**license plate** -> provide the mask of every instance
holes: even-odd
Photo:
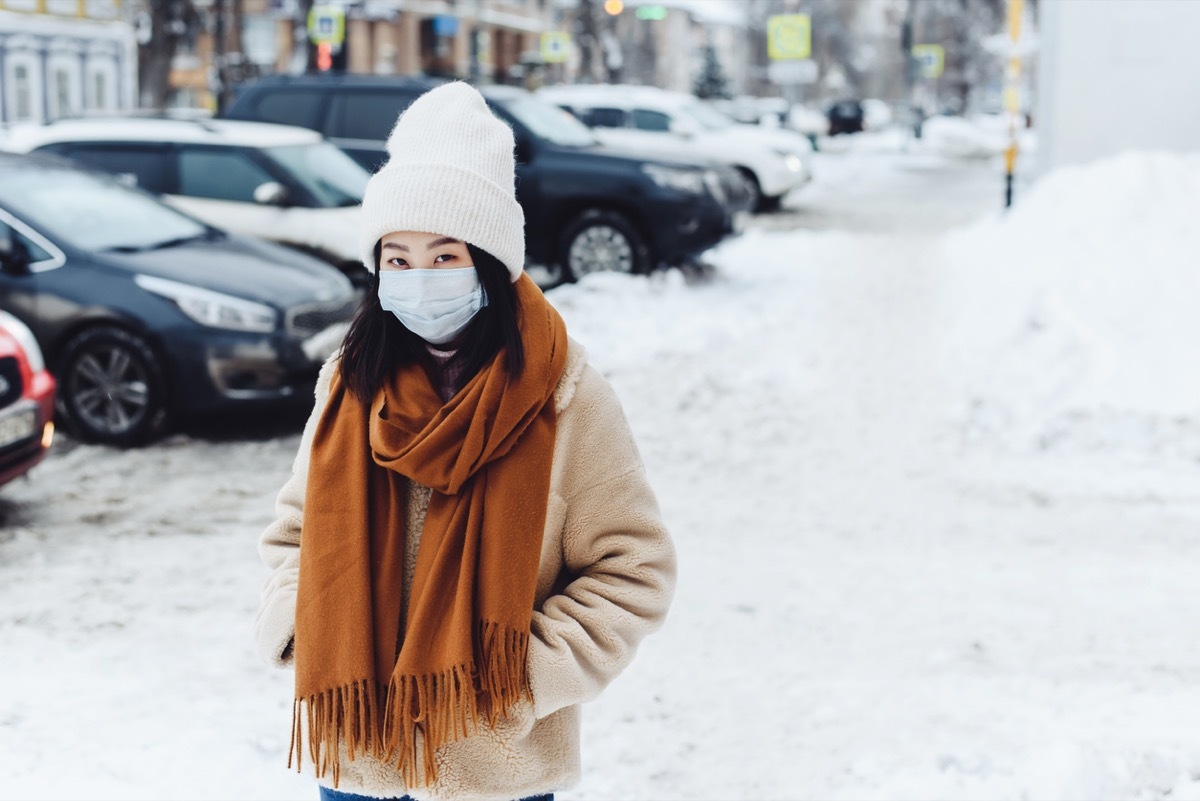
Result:
[[[0,449],[33,435],[36,430],[36,413],[32,410],[28,410],[0,417]]]

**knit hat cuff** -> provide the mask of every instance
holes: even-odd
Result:
[[[370,179],[364,195],[363,208],[372,212],[364,215],[360,238],[360,250],[364,266],[373,273],[377,268],[374,255],[375,244],[386,234],[398,231],[416,231],[450,236],[485,250],[506,266],[514,282],[520,277],[524,263],[524,215],[511,190],[504,189],[476,172],[448,164],[415,163],[386,165]]]

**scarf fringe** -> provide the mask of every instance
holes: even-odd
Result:
[[[350,761],[361,753],[392,764],[399,770],[407,786],[426,786],[437,780],[436,753],[443,745],[469,737],[483,720],[492,728],[522,699],[532,699],[526,667],[530,634],[487,621],[479,621],[474,664],[459,664],[435,674],[392,676],[385,690],[366,679],[295,700],[288,767],[301,771],[305,742],[317,778],[332,774],[335,789],[340,779],[340,749],[343,741]],[[376,698],[383,695],[382,719]]]

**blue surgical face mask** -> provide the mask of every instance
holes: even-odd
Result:
[[[451,342],[463,332],[480,309],[487,305],[487,299],[474,266],[465,268],[382,270],[379,277],[379,298],[381,307],[395,315],[404,326],[432,345],[444,345]]]

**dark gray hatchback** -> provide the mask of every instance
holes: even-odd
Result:
[[[122,446],[144,443],[181,418],[253,405],[311,401],[312,385],[322,360],[338,346],[359,298],[346,277],[326,263],[284,247],[226,233],[173,209],[149,194],[54,157],[0,154],[0,306],[31,327],[59,384],[59,413],[73,434],[82,439]]]

